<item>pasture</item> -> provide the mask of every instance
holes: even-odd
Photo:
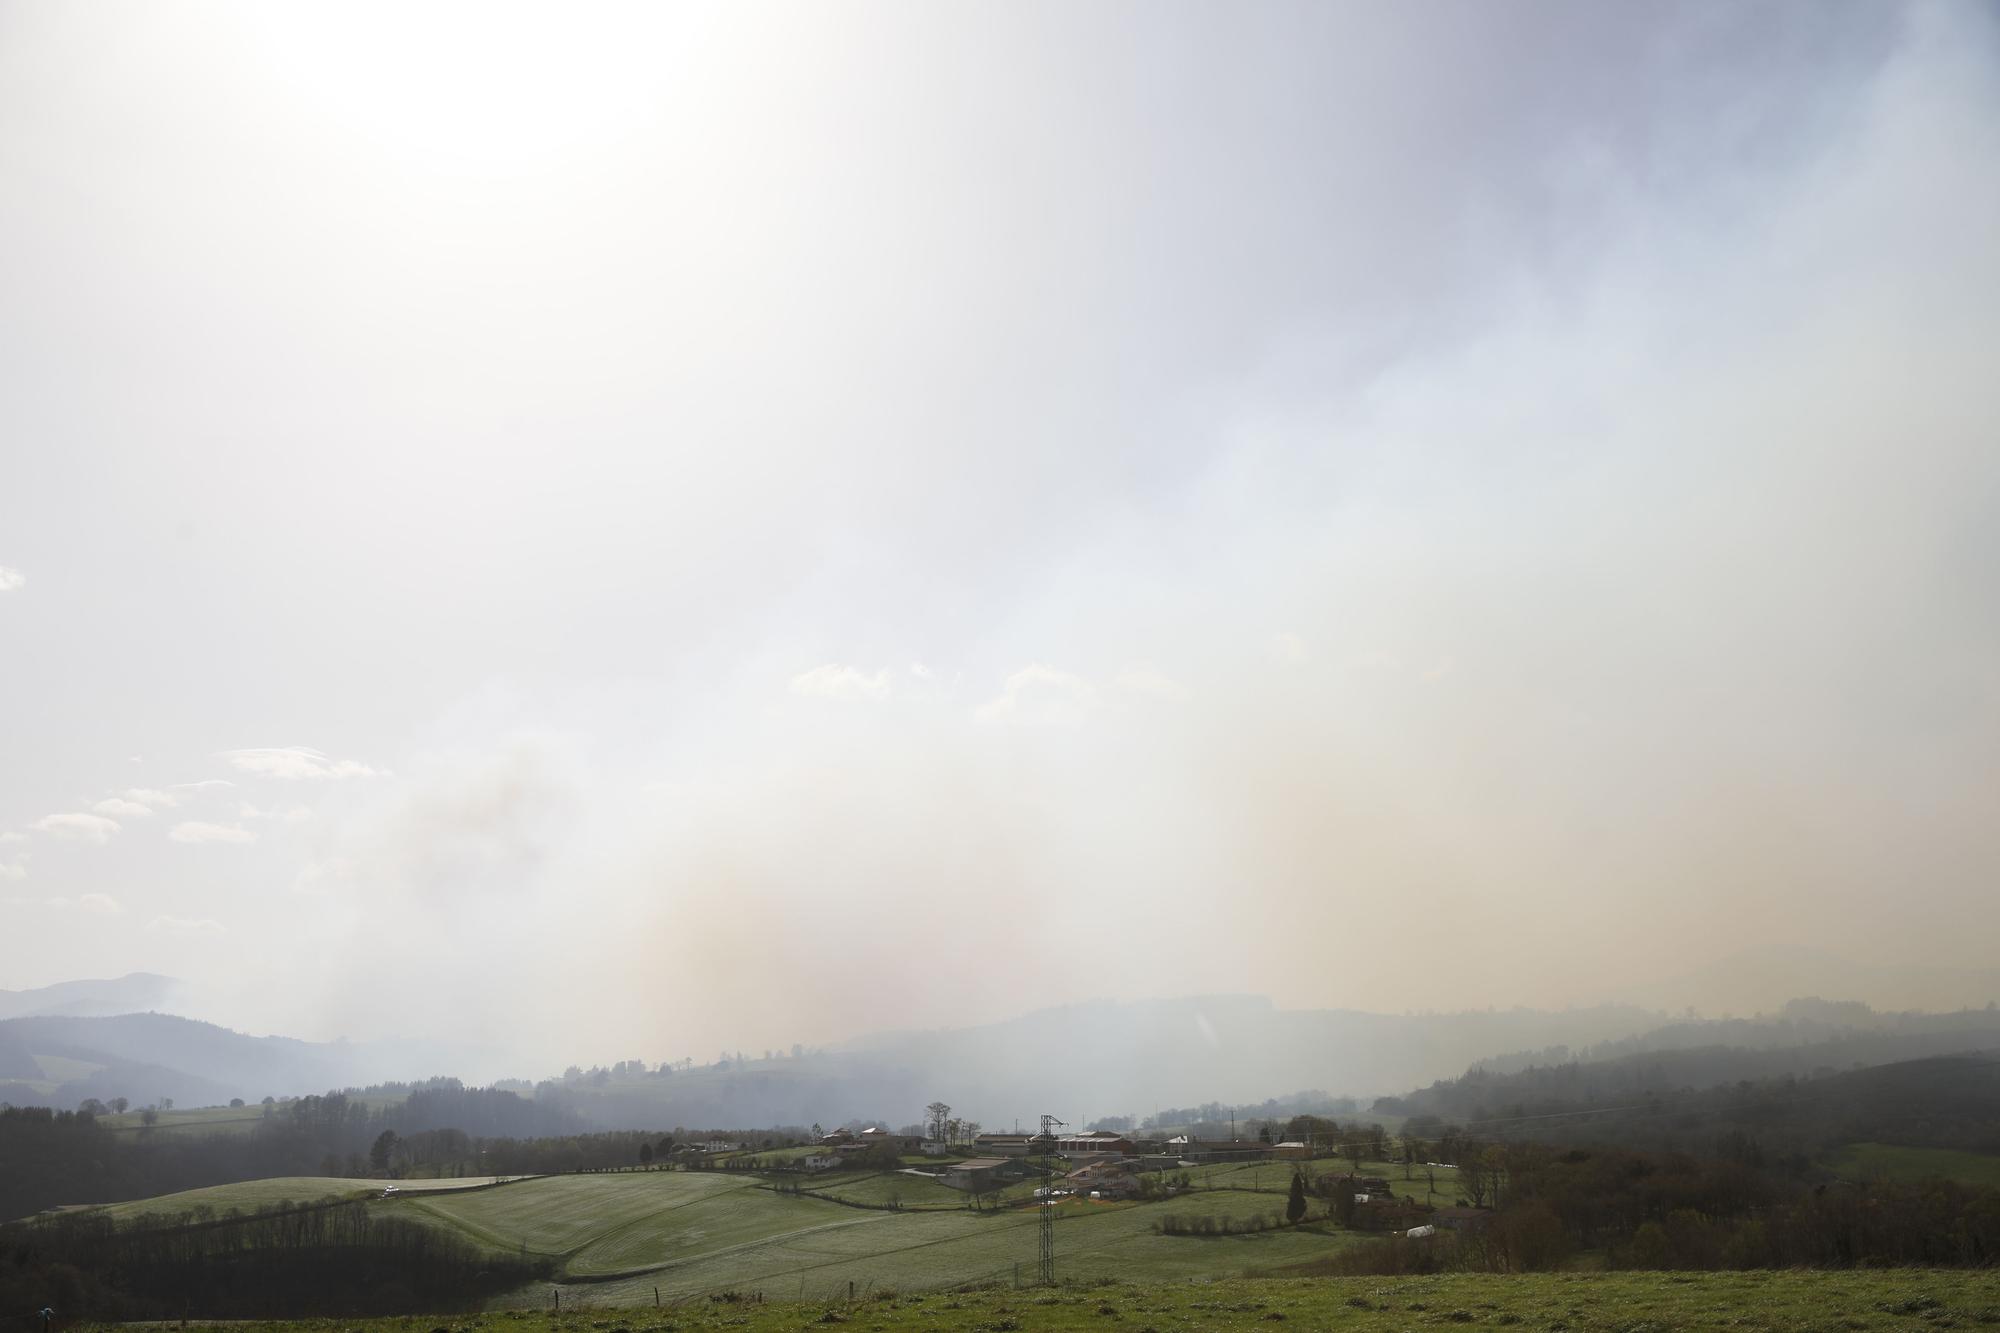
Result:
[[[953,1333],[994,1330],[1263,1330],[1279,1327],[1385,1333],[1423,1327],[1508,1328],[1598,1333],[1643,1329],[1778,1333],[1835,1328],[1860,1332],[1991,1326],[2000,1320],[2000,1274],[1989,1271],[1878,1270],[1874,1271],[1718,1273],[1608,1273],[1209,1281],[1157,1280],[1066,1284],[1050,1289],[875,1293],[865,1299],[766,1300],[704,1299],[612,1316],[583,1299],[560,1315],[516,1310],[469,1316],[233,1323],[228,1333],[513,1333],[695,1333],[726,1328],[744,1333],[787,1333],[821,1324],[849,1323],[874,1333]]]
[[[1039,1179],[1011,1183],[994,1205],[974,1209],[967,1196],[921,1176],[890,1172],[837,1172],[815,1178],[661,1170],[531,1177],[483,1190],[492,1178],[399,1182],[398,1197],[380,1198],[383,1182],[330,1177],[285,1177],[208,1188],[108,1207],[116,1218],[240,1209],[337,1197],[367,1199],[371,1208],[447,1230],[496,1255],[544,1258],[557,1265],[556,1283],[575,1298],[609,1306],[693,1299],[735,1289],[805,1300],[885,1288],[915,1292],[989,1281],[1009,1283],[1036,1267],[1038,1210],[1030,1195]],[[1065,1277],[1088,1281],[1223,1278],[1321,1260],[1362,1238],[1327,1221],[1328,1201],[1314,1196],[1302,1226],[1279,1226],[1293,1167],[1270,1161],[1189,1168],[1190,1189],[1169,1199],[1140,1203],[1069,1197],[1058,1206],[1058,1262]],[[1238,1234],[1162,1234],[1167,1219],[1209,1220]],[[1363,1173],[1386,1175],[1422,1200],[1429,1194],[1426,1172],[1404,1183],[1396,1166],[1364,1163]],[[508,1303],[534,1309],[552,1299],[546,1287],[517,1293]],[[1345,1173],[1348,1163],[1323,1159],[1310,1164],[1312,1174]],[[1439,1171],[1437,1200],[1449,1203],[1456,1181]]]
[[[1935,1178],[1953,1179],[1965,1184],[2000,1187],[2000,1155],[1948,1149],[1910,1147],[1866,1142],[1847,1145],[1829,1157],[1824,1165],[1841,1178],[1856,1181],[1882,1180],[1909,1183]]]
[[[144,1125],[141,1111],[133,1110],[100,1116],[97,1121],[103,1127],[121,1133],[247,1133],[262,1120],[264,1109],[260,1104],[240,1107],[175,1108],[156,1113],[156,1123],[151,1126]]]
[[[1032,1274],[1036,1257],[1036,1209],[1026,1201],[974,1212],[943,1187],[894,1174],[843,1181],[849,1192],[918,1186],[958,1200],[949,1207],[852,1207],[828,1199],[782,1193],[756,1176],[719,1173],[645,1172],[540,1178],[488,1191],[408,1197],[371,1204],[451,1230],[495,1252],[550,1258],[562,1265],[559,1285],[598,1305],[630,1305],[691,1298],[736,1288],[797,1299],[887,1287],[912,1290],[1014,1279],[1017,1266]],[[1280,1266],[1323,1258],[1356,1236],[1318,1222],[1254,1234],[1202,1238],[1160,1235],[1154,1228],[1172,1210],[1240,1221],[1282,1210],[1282,1195],[1218,1186],[1167,1203],[1129,1204],[1072,1199],[1061,1205],[1058,1244],[1064,1271],[1080,1278],[1154,1279],[1234,1275],[1252,1266]],[[551,1299],[545,1287],[521,1293],[513,1303],[537,1307]]]
[[[174,1215],[204,1208],[220,1214],[235,1208],[246,1212],[283,1203],[308,1203],[330,1198],[378,1197],[386,1184],[394,1184],[408,1194],[472,1188],[495,1183],[495,1177],[470,1177],[435,1180],[391,1182],[320,1176],[267,1178],[195,1189],[146,1199],[100,1206],[104,1212],[121,1221],[148,1215]]]

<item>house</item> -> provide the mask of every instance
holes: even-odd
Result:
[[[1056,1139],[1055,1148],[1057,1152],[1068,1154],[1083,1153],[1106,1153],[1120,1155],[1131,1155],[1134,1151],[1134,1144],[1129,1138],[1106,1131],[1095,1131],[1078,1134],[1061,1136]]]
[[[973,1146],[989,1155],[1011,1157],[1023,1157],[1029,1155],[1031,1141],[1035,1136],[1020,1134],[982,1134],[975,1137]]]
[[[1312,1155],[1310,1146],[1302,1141],[1288,1141],[1275,1144],[1271,1151],[1274,1157],[1287,1160],[1310,1160]]]
[[[734,1141],[716,1139],[703,1142],[698,1145],[700,1151],[711,1155],[741,1151],[744,1145],[739,1141]]]
[[[919,1150],[922,1155],[930,1157],[942,1157],[951,1155],[953,1150],[951,1145],[941,1140],[926,1139],[919,1142]]]
[[[1117,1159],[1101,1154],[1092,1162],[1065,1175],[1066,1186],[1076,1192],[1102,1198],[1134,1198],[1143,1191],[1140,1183],[1130,1170]]]
[[[1215,1162],[1259,1160],[1271,1156],[1271,1145],[1255,1140],[1235,1140],[1217,1141],[1189,1140],[1182,1152],[1183,1157],[1200,1162]]]
[[[823,1135],[819,1141],[821,1145],[830,1148],[854,1142],[855,1136],[851,1133],[842,1129],[837,1129]]]
[[[965,1160],[949,1166],[943,1175],[943,1183],[950,1188],[972,1192],[979,1192],[998,1187],[1000,1174],[1009,1164],[1008,1159],[1000,1157],[984,1157]]]
[[[801,1169],[809,1173],[816,1173],[839,1168],[844,1160],[837,1155],[829,1153],[816,1153],[800,1159]]]

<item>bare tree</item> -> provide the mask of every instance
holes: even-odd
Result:
[[[1484,1207],[1491,1183],[1491,1178],[1483,1154],[1470,1145],[1466,1145],[1466,1150],[1462,1153],[1458,1170],[1459,1185],[1474,1207]]]

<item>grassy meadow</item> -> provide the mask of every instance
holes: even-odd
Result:
[[[469,1177],[434,1180],[391,1182],[360,1180],[345,1177],[297,1176],[277,1177],[200,1188],[157,1197],[101,1206],[103,1211],[122,1221],[149,1215],[174,1215],[205,1207],[221,1214],[233,1208],[245,1211],[286,1203],[307,1203],[333,1198],[363,1198],[379,1196],[385,1185],[393,1183],[407,1195],[472,1188],[495,1183],[496,1177]]]
[[[1011,1184],[994,1205],[973,1209],[967,1196],[931,1180],[897,1171],[832,1173],[807,1180],[745,1173],[656,1170],[533,1177],[478,1190],[489,1178],[401,1182],[398,1198],[380,1198],[382,1183],[331,1177],[287,1177],[238,1183],[109,1206],[120,1219],[206,1207],[216,1212],[335,1197],[366,1198],[371,1208],[450,1231],[492,1254],[547,1259],[558,1266],[557,1286],[596,1305],[650,1305],[656,1298],[679,1302],[736,1289],[807,1300],[881,1289],[930,1290],[990,1281],[1013,1283],[1017,1270],[1032,1273],[1037,1255],[1035,1179]],[[1058,1245],[1064,1272],[1080,1280],[1160,1281],[1231,1277],[1321,1260],[1363,1238],[1322,1219],[1329,1205],[1314,1196],[1305,1225],[1209,1236],[1159,1234],[1166,1218],[1207,1219],[1240,1227],[1283,1214],[1292,1168],[1289,1163],[1263,1162],[1189,1168],[1190,1190],[1171,1199],[1145,1203],[1069,1198],[1060,1203]],[[1427,1172],[1404,1183],[1398,1166],[1373,1162],[1362,1171],[1387,1176],[1421,1200],[1430,1194]],[[533,1308],[550,1301],[546,1287],[518,1293],[506,1303]],[[1437,1199],[1449,1203],[1457,1181],[1439,1170]],[[1314,1175],[1348,1170],[1347,1162],[1324,1159],[1311,1164]]]
[[[2000,1155],[1945,1149],[1907,1147],[1875,1143],[1848,1144],[1825,1161],[1826,1167],[1844,1179],[1859,1181],[1882,1180],[1910,1183],[1941,1177],[1972,1185],[2000,1187]]]
[[[1780,1333],[1992,1327],[2000,1323],[2000,1273],[1878,1269],[1873,1271],[1667,1274],[1612,1273],[1263,1280],[1184,1281],[1171,1274],[1143,1281],[1068,1283],[1053,1289],[1007,1287],[967,1292],[872,1292],[866,1299],[746,1300],[720,1296],[615,1312],[595,1307],[587,1292],[569,1292],[564,1314],[517,1310],[474,1315],[229,1324],[230,1333],[683,1333],[726,1328],[744,1333],[779,1333],[843,1323],[873,1333],[1004,1333],[1008,1330],[1266,1330],[1274,1326],[1379,1333],[1428,1328],[1516,1328],[1571,1333],[1661,1333],[1674,1330]]]
[[[1036,1255],[1037,1208],[1026,1199],[981,1212],[965,1207],[962,1194],[952,1207],[854,1207],[826,1198],[788,1194],[751,1175],[661,1171],[540,1178],[479,1192],[408,1197],[372,1204],[446,1228],[494,1252],[549,1258],[561,1265],[559,1285],[598,1305],[625,1305],[684,1299],[739,1288],[798,1299],[889,1287],[914,1291],[991,1280],[1012,1281],[1017,1264],[1032,1272]],[[1147,1279],[1234,1275],[1250,1268],[1312,1261],[1356,1240],[1354,1235],[1320,1223],[1250,1235],[1203,1238],[1162,1236],[1153,1228],[1171,1209],[1242,1220],[1283,1209],[1281,1194],[1217,1187],[1165,1203],[1131,1204],[1072,1199],[1061,1204],[1059,1243],[1066,1267],[1081,1277]],[[944,1187],[885,1172],[841,1181],[846,1193]],[[517,1295],[516,1302],[536,1307],[550,1299],[546,1289]]]

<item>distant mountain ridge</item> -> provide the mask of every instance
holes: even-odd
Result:
[[[0,1020],[0,1098],[0,1102],[72,1108],[86,1098],[110,1099],[122,1096],[143,1104],[166,1096],[183,1105],[216,1105],[238,1096],[248,1100],[320,1091],[361,1082],[366,1072],[362,1049],[343,1043],[312,1043],[284,1037],[255,1037],[203,1022],[155,1012],[102,1016],[48,1014]]]
[[[177,978],[141,972],[110,979],[80,979],[24,990],[0,990],[0,1020],[41,1015],[106,1016],[154,1010],[169,1004],[183,987]]]

